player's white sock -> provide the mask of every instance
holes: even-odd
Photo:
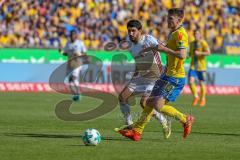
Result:
[[[70,82],[70,87],[74,95],[79,95],[80,93],[79,83],[77,79],[74,80]]]
[[[125,102],[120,102],[120,109],[124,116],[124,118],[127,126],[128,125],[132,125],[133,124],[132,117],[130,113],[130,108],[129,104],[128,104]]]
[[[159,121],[157,122],[161,122],[159,123],[164,127],[166,127],[168,125],[168,121],[165,115],[164,115],[160,113],[155,110],[153,112],[153,117]]]

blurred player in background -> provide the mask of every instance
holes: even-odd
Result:
[[[165,47],[163,44],[158,44],[143,50],[142,53],[153,49],[159,51],[161,51],[167,54],[167,60],[166,73],[161,76],[159,80],[157,80],[155,84],[151,94],[143,111],[139,120],[134,124],[132,129],[125,128],[119,131],[119,133],[126,137],[136,141],[140,140],[143,131],[146,125],[150,120],[153,109],[156,109],[156,111],[175,118],[180,121],[183,126],[184,130],[183,134],[183,138],[186,138],[190,133],[194,117],[182,113],[172,106],[167,103],[170,101],[175,101],[180,94],[185,84],[185,77],[184,62],[187,54],[188,42],[188,35],[182,25],[182,23],[184,16],[184,12],[182,9],[174,8],[168,11],[168,26],[170,29],[170,33],[168,37],[167,44]]]
[[[73,29],[70,33],[70,37],[66,45],[62,51],[60,48],[60,53],[68,57],[67,66],[67,73],[70,73],[69,79],[70,87],[73,97],[72,99],[75,101],[79,101],[80,99],[80,91],[79,82],[80,76],[79,78],[81,66],[83,63],[84,62],[83,59],[86,59],[86,54],[87,50],[84,44],[81,40],[78,39],[78,35],[76,31],[74,30]]]
[[[131,46],[129,50],[135,61],[135,71],[133,77],[130,82],[123,90],[119,95],[120,107],[125,119],[126,125],[132,125],[132,117],[130,113],[130,107],[128,103],[128,100],[132,94],[143,93],[140,103],[143,109],[145,107],[147,99],[150,95],[155,82],[162,73],[164,69],[161,62],[160,53],[155,51],[150,51],[144,55],[139,54],[142,49],[149,47],[153,45],[158,45],[159,43],[156,38],[150,35],[143,34],[141,21],[135,20],[130,20],[127,24],[128,35],[131,42]],[[169,137],[171,133],[171,128],[170,119],[168,122],[164,115],[154,110],[151,115],[159,121],[163,128],[165,138]]]
[[[206,41],[204,40],[203,39],[199,30],[195,30],[194,33],[195,40],[190,43],[190,52],[191,62],[190,69],[188,73],[188,77],[189,83],[190,88],[194,97],[193,101],[192,102],[192,106],[196,106],[200,100],[200,107],[205,106],[206,102],[206,86],[205,88],[206,72],[207,67],[206,60],[206,56],[210,55],[210,50],[208,45]],[[200,99],[199,98],[195,82],[196,78],[198,79],[200,86]]]

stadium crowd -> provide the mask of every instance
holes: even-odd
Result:
[[[66,37],[72,29],[76,29],[79,33],[79,38],[83,40],[87,48],[96,49],[102,49],[105,43],[109,41],[119,42],[126,37],[126,23],[129,19],[134,18],[140,19],[144,25],[144,31],[153,35],[165,42],[168,33],[166,13],[168,8],[177,7],[185,7],[185,20],[184,25],[188,32],[191,40],[193,39],[193,30],[198,26],[209,44],[212,50],[216,51],[220,50],[226,38],[231,41],[240,41],[240,0],[187,0],[183,1],[179,0],[24,0],[3,0],[0,9],[0,46],[33,47],[54,47],[63,46],[67,41]]]

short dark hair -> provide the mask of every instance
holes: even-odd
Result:
[[[200,30],[201,29],[198,28],[194,29],[193,33],[195,34],[196,32],[200,32]]]
[[[70,35],[77,34],[77,31],[73,29],[73,30],[70,31]]]
[[[184,18],[184,10],[180,8],[173,8],[168,10],[168,14],[175,15],[176,15],[180,18]]]
[[[128,20],[127,27],[127,28],[132,27],[134,27],[138,29],[138,30],[142,29],[142,25],[140,21],[138,20],[133,19],[129,21]]]

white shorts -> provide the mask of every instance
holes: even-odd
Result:
[[[79,67],[75,69],[74,69],[70,75],[75,77],[78,78],[80,73],[80,67]]]
[[[82,65],[72,71],[70,75],[71,76],[73,76],[77,78],[78,80],[80,76],[80,71],[84,71],[87,70],[88,66],[89,65]]]
[[[128,89],[135,93],[143,93],[145,97],[146,96],[150,96],[150,95],[155,83],[155,81],[141,77],[135,77],[137,78],[133,78],[130,82],[128,86],[126,87],[130,88]]]

